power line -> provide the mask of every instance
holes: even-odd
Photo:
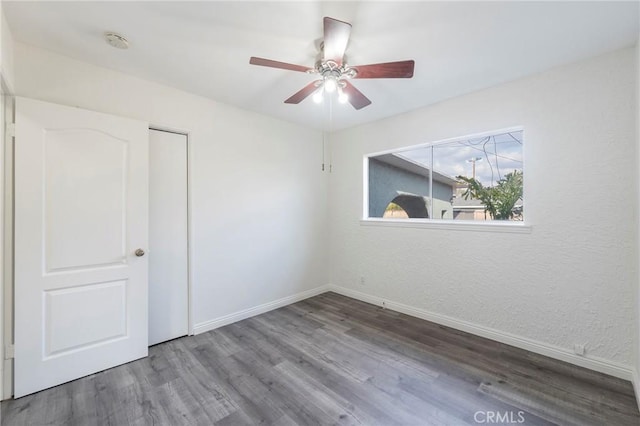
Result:
[[[517,139],[517,138],[514,137],[511,133],[507,133],[510,137],[514,139],[518,144],[522,145],[522,141]]]
[[[487,140],[484,142],[483,147],[482,149],[489,165],[491,172],[491,185],[493,185],[494,179],[494,174],[493,167],[490,160],[489,159],[486,149],[486,144],[490,141],[490,137],[487,137]]]
[[[499,167],[498,160],[497,149],[495,141],[495,136],[493,137],[494,145],[494,152],[496,164],[496,168],[498,173],[499,180],[501,180],[500,168]]]
[[[523,163],[523,161],[519,160],[504,156],[504,155],[497,154],[498,157],[512,161],[519,163]],[[484,152],[484,150],[480,148],[475,148],[477,147],[466,145],[470,147],[468,148],[474,149],[481,152]]]

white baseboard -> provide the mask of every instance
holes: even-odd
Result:
[[[200,334],[248,318],[306,299],[329,291],[329,286],[325,285],[290,296],[240,311],[211,320],[200,323],[194,325],[193,334]]]
[[[632,381],[637,402],[639,410],[640,410],[640,377],[639,373],[637,369],[634,369],[632,373],[633,378]]]
[[[343,287],[330,284],[327,289],[339,294],[412,316],[453,328],[536,353],[616,377],[635,382],[637,396],[640,383],[634,377],[634,371],[628,366],[597,357],[579,356],[564,348],[537,341],[458,319],[424,310]]]

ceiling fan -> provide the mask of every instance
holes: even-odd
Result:
[[[250,64],[308,73],[317,75],[322,78],[312,82],[283,102],[291,104],[298,104],[313,93],[315,102],[322,102],[324,92],[330,93],[338,91],[338,100],[343,103],[348,101],[357,111],[372,103],[369,99],[350,83],[350,79],[399,78],[412,78],[414,69],[414,61],[410,60],[357,66],[351,66],[346,63],[344,54],[349,40],[352,24],[328,17],[324,17],[324,39],[321,45],[321,51],[318,60],[313,68],[256,57],[250,57]]]

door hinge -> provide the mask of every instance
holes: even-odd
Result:
[[[7,139],[15,137],[15,123],[6,123],[5,126],[5,134]]]
[[[15,349],[14,345],[7,345],[5,346],[5,350],[4,359],[6,360],[13,359],[15,354]]]

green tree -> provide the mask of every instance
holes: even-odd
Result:
[[[457,176],[457,180],[467,183],[468,186],[463,196],[465,200],[471,198],[479,200],[485,207],[485,213],[489,212],[490,218],[498,220],[513,220],[519,213],[515,206],[518,200],[522,198],[523,192],[523,172],[518,170],[507,174],[492,187],[485,187],[477,179],[461,176]]]

